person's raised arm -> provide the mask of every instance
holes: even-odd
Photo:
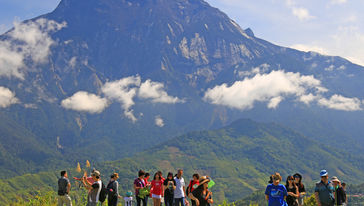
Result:
[[[92,189],[92,187],[88,184],[89,183],[86,179],[86,177],[84,177],[83,179],[82,177],[82,182],[85,188],[88,189]],[[86,183],[86,182],[87,182],[87,183]]]

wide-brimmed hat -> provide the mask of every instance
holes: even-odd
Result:
[[[321,177],[329,175],[327,174],[329,173],[325,170],[322,170],[321,169],[320,174]]]
[[[340,182],[340,180],[335,176],[334,175],[331,179],[332,182]]]
[[[203,185],[204,183],[208,183],[210,180],[211,179],[207,176],[201,176],[199,179],[199,185]]]
[[[93,171],[91,175],[94,176],[100,176],[100,172],[96,170],[94,171]]]

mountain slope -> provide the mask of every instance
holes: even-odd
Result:
[[[254,36],[251,30],[243,30],[225,14],[201,0],[148,0],[142,1],[112,0],[103,1],[95,0],[62,0],[56,9],[52,12],[24,22],[20,26],[23,30],[16,27],[0,37],[4,45],[14,45],[14,54],[19,49],[24,52],[24,66],[15,65],[17,69],[7,73],[8,67],[0,66],[0,85],[13,91],[18,99],[18,104],[2,110],[5,119],[9,119],[33,134],[36,139],[53,152],[43,152],[42,158],[51,158],[50,153],[63,154],[62,158],[72,164],[74,157],[80,157],[84,160],[92,158],[98,161],[114,160],[133,155],[137,152],[155,145],[176,135],[190,131],[211,128],[219,128],[243,117],[261,121],[273,121],[289,126],[311,138],[335,146],[361,153],[364,146],[361,136],[364,120],[361,108],[354,111],[334,111],[319,105],[307,105],[297,100],[296,96],[276,96],[276,99],[264,97],[251,107],[236,109],[228,105],[214,104],[204,98],[207,91],[220,85],[230,86],[240,81],[270,74],[274,71],[293,76],[290,72],[294,72],[304,79],[311,75],[329,90],[325,95],[326,100],[336,94],[354,98],[354,104],[364,98],[362,92],[363,68],[339,57],[332,57],[280,47]],[[83,107],[96,102],[85,98],[67,108],[63,101],[70,98],[79,91],[84,91],[97,96],[105,108],[92,112]],[[11,35],[19,30],[26,34],[27,29],[32,29],[40,34],[30,46],[22,50],[24,38],[18,33]],[[267,108],[266,103],[272,100],[283,100],[277,108]],[[105,88],[108,83],[119,84],[116,91],[106,93]],[[45,49],[38,49],[42,42],[53,42]],[[149,81],[148,92],[140,94],[141,85],[147,86]],[[6,171],[17,171],[15,165],[7,165]],[[3,134],[4,139],[12,137],[11,131]],[[345,101],[339,96],[338,104],[346,106]],[[136,80],[125,87],[120,82]],[[252,73],[257,66],[262,73],[256,74]],[[23,156],[14,154],[14,158],[24,160]],[[47,55],[33,51],[49,51]],[[96,145],[102,145],[99,150],[93,151]],[[7,126],[5,122],[0,122],[3,128]],[[27,138],[25,130],[21,139]],[[259,91],[247,96],[258,95]],[[32,172],[40,168],[30,168]],[[32,161],[37,159],[34,155]]]

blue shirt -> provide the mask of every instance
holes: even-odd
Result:
[[[285,186],[281,184],[277,185],[277,186],[273,184],[269,184],[266,189],[265,192],[265,194],[269,196],[268,205],[269,206],[285,206],[286,204],[284,197],[287,196],[287,191]]]

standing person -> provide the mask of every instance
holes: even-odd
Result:
[[[84,186],[88,191],[89,189],[87,200],[87,206],[97,206],[97,204],[99,201],[99,197],[102,187],[102,182],[100,178],[100,172],[96,170],[91,174],[91,176],[93,179],[93,184],[90,184],[89,180],[88,182],[86,176],[83,177],[82,182]]]
[[[298,173],[297,173],[292,177],[294,177],[296,186],[298,187],[299,193],[298,204],[299,206],[303,206],[304,202],[304,196],[306,195],[306,191],[304,186],[302,182],[302,175]]]
[[[164,189],[163,182],[161,178],[160,173],[157,172],[154,176],[154,177],[151,183],[151,188],[153,201],[153,205],[156,206],[160,206],[162,197],[163,197],[163,193]]]
[[[331,182],[332,180],[335,191],[335,205],[342,206],[346,204],[346,195],[344,190],[339,179],[335,176],[334,175],[331,179]]]
[[[173,178],[173,173],[169,172],[167,176],[167,179],[165,179],[164,184],[163,183],[165,189],[164,194],[164,201],[166,206],[173,206],[174,192],[174,191],[176,188],[176,182]]]
[[[59,178],[58,183],[58,206],[64,206],[62,205],[66,204],[66,206],[72,206],[71,198],[70,198],[69,194],[71,186],[69,179],[68,180],[68,175],[66,171],[61,171],[61,178]]]
[[[346,206],[348,202],[346,190],[346,183],[344,182],[342,182],[342,187],[344,192],[345,204]]]
[[[183,176],[182,178],[183,173],[183,170],[181,169],[179,169],[177,175],[174,179],[176,183],[176,188],[174,192],[174,200],[175,206],[185,206],[186,197],[185,190],[185,182]]]
[[[287,191],[285,186],[281,184],[279,184],[282,179],[281,175],[280,174],[276,172],[273,176],[272,174],[272,179],[273,183],[272,184],[268,184],[265,191],[266,200],[268,200],[268,206],[284,206],[286,205],[286,201],[285,200],[287,196]]]
[[[298,188],[295,183],[294,181],[294,177],[292,176],[288,176],[286,181],[286,185],[287,195],[286,201],[288,205],[289,206],[298,206],[298,202],[299,192]]]
[[[329,180],[328,178],[328,174],[326,170],[321,170],[320,174],[321,180],[320,182],[316,183],[315,192],[315,199],[318,206],[334,206],[335,200],[334,188],[332,184]]]
[[[138,179],[137,177],[134,181],[134,186],[137,203],[137,206],[140,206],[142,201],[143,205],[144,206],[146,206],[146,199],[144,196],[143,198],[139,197],[139,191],[145,187],[146,187],[145,181],[144,180],[145,172],[142,170],[141,169],[138,173]]]
[[[122,198],[121,197],[119,194],[118,185],[119,187],[118,181],[117,181],[119,177],[118,173],[113,173],[110,178],[111,178],[107,186],[108,194],[108,206],[117,206],[118,202],[118,198]]]
[[[159,174],[162,181],[164,184],[165,178],[163,176],[162,172],[160,171],[156,172]],[[162,206],[164,201],[164,198],[162,198],[161,201],[160,205]],[[164,191],[162,191],[163,195],[164,196]]]
[[[193,174],[192,178],[194,179],[190,180],[190,182],[187,188],[187,194],[188,194],[194,191],[199,185],[199,175],[197,174]],[[195,201],[191,199],[192,206],[195,206],[196,205]]]
[[[150,177],[150,173],[145,173],[144,177],[145,187],[149,188],[151,191],[151,185],[149,181]],[[148,204],[149,195],[146,195],[145,197],[145,201],[146,205],[145,206],[149,205]],[[152,196],[150,192],[150,197]]]
[[[199,178],[199,186],[190,193],[189,194],[189,198],[195,202],[196,206],[208,206],[211,204],[213,204],[212,193],[213,192],[208,191],[208,183],[210,180],[208,177],[204,176],[203,176]]]

